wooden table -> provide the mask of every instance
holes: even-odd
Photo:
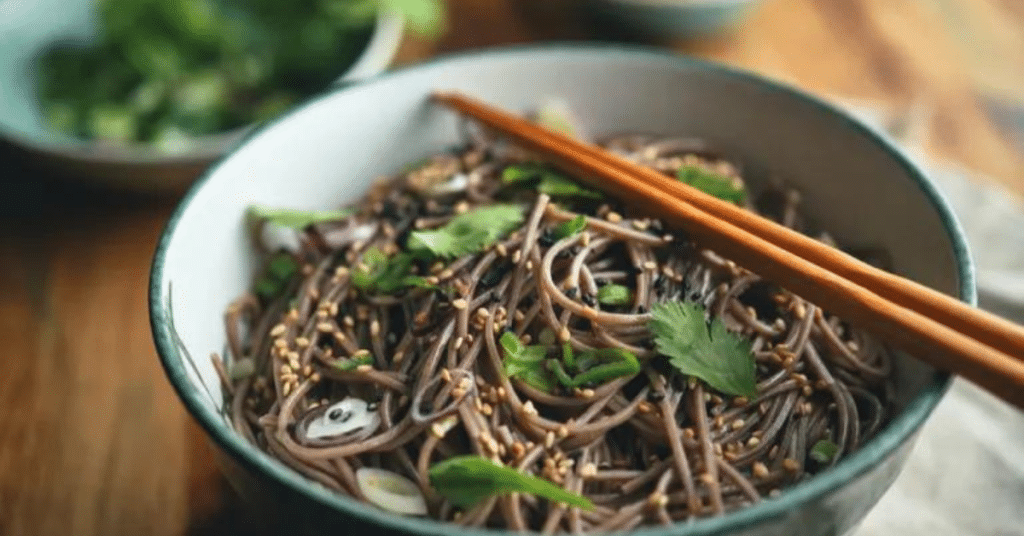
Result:
[[[151,342],[146,305],[149,264],[155,241],[176,200],[104,191],[37,175],[0,149],[4,189],[0,197],[0,337],[5,365],[0,376],[0,535],[185,534],[258,534],[218,477],[200,430],[192,423],[165,380]],[[676,50],[753,69],[820,93],[878,100],[899,110],[916,103],[934,111],[924,122],[928,147],[937,154],[963,162],[1017,192],[1024,193],[1024,138],[1021,126],[1024,95],[1024,5],[1017,0],[767,0],[733,35],[695,43],[667,43]],[[573,13],[570,0],[451,0],[450,32],[437,43],[408,40],[402,47],[399,63],[406,64],[443,52],[526,41],[593,38]]]

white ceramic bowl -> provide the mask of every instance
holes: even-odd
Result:
[[[330,492],[310,482],[242,440],[226,422],[220,385],[207,356],[225,348],[222,313],[227,303],[247,289],[255,263],[242,219],[247,205],[257,203],[303,208],[335,207],[358,199],[373,178],[397,172],[406,164],[452,145],[460,140],[455,115],[426,101],[434,89],[458,89],[513,110],[526,110],[545,97],[562,96],[595,134],[632,131],[703,136],[726,153],[743,158],[754,188],[767,175],[782,177],[802,190],[808,212],[844,244],[880,246],[891,252],[896,272],[972,302],[975,293],[972,267],[962,233],[946,204],[930,182],[888,142],[845,115],[804,94],[749,74],[664,53],[613,47],[542,47],[493,51],[457,56],[401,70],[315,99],[263,129],[207,172],[186,196],[160,240],[153,264],[150,301],[155,342],[169,377],[185,404],[219,447],[226,472],[239,491],[265,514],[284,513],[291,529],[319,534],[340,530],[432,535],[451,534],[452,527],[435,522],[394,516]],[[917,431],[948,385],[949,377],[902,355],[896,365],[898,413],[881,433],[835,467],[786,491],[781,496],[721,517],[634,531],[643,535],[700,534],[815,536],[848,533],[875,503],[900,472]]]
[[[0,78],[0,138],[15,147],[19,154],[43,170],[64,178],[98,183],[126,190],[182,192],[212,162],[243,138],[249,127],[198,138],[186,150],[171,154],[143,145],[115,146],[77,139],[51,130],[43,122],[36,91],[36,57],[53,43],[63,40],[88,40],[94,37],[96,24],[93,8],[96,0],[0,0],[0,72],[5,73]],[[382,12],[376,19],[372,32],[361,54],[337,79],[339,84],[353,83],[379,74],[389,66],[401,42],[403,20],[400,15]]]

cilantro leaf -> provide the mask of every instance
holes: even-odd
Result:
[[[489,496],[511,493],[525,493],[572,505],[589,510],[593,509],[593,504],[586,498],[566,490],[544,479],[524,474],[512,468],[475,455],[466,455],[451,458],[433,465],[428,472],[431,486],[456,506],[466,508]]]
[[[553,231],[554,237],[557,241],[578,234],[586,227],[587,223],[586,217],[582,215],[579,215],[574,218],[561,223],[556,226]]]
[[[474,253],[480,251],[518,227],[524,219],[523,209],[517,205],[500,204],[475,209],[457,216],[440,228],[434,230],[416,231],[410,234],[407,243],[407,248],[420,254],[424,253],[441,257],[457,257]]]
[[[410,274],[414,257],[408,253],[399,253],[389,258],[376,248],[371,248],[363,254],[360,265],[351,271],[350,280],[355,287],[368,292],[374,292],[384,294],[391,294],[406,287],[430,287],[423,278]]]
[[[705,193],[733,203],[742,203],[746,198],[746,192],[743,187],[731,178],[708,171],[698,166],[684,165],[677,171],[677,179]]]
[[[827,463],[833,460],[839,449],[838,445],[827,439],[822,439],[815,443],[810,450],[809,454],[812,459],[820,463]]]
[[[588,189],[582,186],[558,172],[543,165],[535,163],[510,165],[503,170],[502,181],[506,184],[520,184],[537,180],[536,190],[554,197],[582,197],[596,199],[603,197],[600,192]]]
[[[247,216],[251,222],[266,220],[285,227],[296,229],[302,229],[311,224],[344,219],[354,212],[350,209],[328,210],[298,210],[279,208],[273,208],[260,205],[251,205],[247,211]]]
[[[362,365],[372,365],[374,362],[374,357],[368,352],[363,353],[358,353],[350,358],[343,358],[339,359],[333,363],[334,367],[342,371],[351,371]]]
[[[573,358],[574,364],[583,370],[573,378],[573,387],[579,387],[590,384],[597,385],[618,377],[632,376],[640,372],[641,367],[639,361],[633,353],[620,348],[603,348],[583,352],[578,356]]]
[[[608,284],[599,288],[597,292],[597,298],[599,302],[605,305],[628,305],[632,300],[632,295],[630,289],[622,285],[612,284]]]
[[[705,312],[702,306],[688,302],[668,302],[654,305],[651,309],[650,329],[654,335],[657,350],[670,358],[670,363],[683,373],[700,378],[716,390],[731,395],[755,397],[757,393],[755,378],[755,365],[750,343],[728,331],[720,319],[713,319],[709,327],[705,320]]]
[[[525,346],[513,332],[505,332],[499,340],[503,353],[503,362],[504,370],[507,376],[518,378],[529,385],[550,393],[555,386],[555,381],[547,369],[545,363],[547,349],[541,345]]]

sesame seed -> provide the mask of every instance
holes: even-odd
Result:
[[[281,338],[274,340],[274,346],[277,348],[287,348],[288,344],[288,343],[285,339]]]
[[[297,337],[295,341],[297,347],[300,348],[305,348],[309,346],[310,342],[308,338],[304,337]]]
[[[495,246],[495,250],[498,256],[503,257],[507,256],[508,252],[506,246],[500,243]]]
[[[733,430],[737,430],[741,428],[745,425],[745,421],[742,419],[737,419],[733,421],[732,420],[731,427]]]
[[[643,268],[649,270],[653,270],[657,269],[657,263],[654,261],[647,261],[643,263]]]
[[[339,331],[336,331],[332,333],[332,334],[335,340],[340,343],[343,343],[347,341],[347,336],[343,333]]]
[[[514,264],[519,264],[522,259],[522,251],[517,249],[512,255],[511,260]]]
[[[281,373],[284,374],[288,374],[292,372],[292,368],[287,364],[283,364],[280,369]]]
[[[563,343],[569,342],[571,335],[570,331],[567,326],[563,326],[560,330],[558,336],[558,340]]]
[[[752,473],[754,477],[761,478],[766,478],[770,475],[770,471],[764,463],[758,461],[753,464],[752,469]]]
[[[525,455],[526,450],[523,444],[518,441],[512,442],[511,449],[512,453],[515,459],[518,459]]]
[[[649,497],[648,502],[651,506],[658,507],[662,507],[667,506],[669,501],[668,497],[662,493],[656,491],[652,493]]]
[[[505,399],[507,395],[507,393],[504,387],[502,386],[498,386],[496,390],[496,394],[499,399]]]
[[[304,375],[308,377],[312,374],[312,369],[311,365],[305,365],[302,370]]]
[[[583,232],[580,237],[580,242],[582,246],[587,247],[590,245],[591,240],[591,236],[589,232]]]
[[[791,472],[795,472],[799,470],[800,466],[799,462],[791,458],[785,458],[782,462],[783,468]]]
[[[756,448],[759,444],[760,446],[760,440],[757,436],[753,436],[748,439],[746,444],[748,448]]]
[[[346,315],[343,319],[343,323],[346,327],[350,328],[354,327],[355,323],[355,322],[351,315]]]
[[[632,220],[632,224],[635,229],[642,231],[648,230],[650,224],[649,220],[643,219],[645,220]]]
[[[710,485],[715,482],[715,478],[709,473],[706,472],[701,474],[699,478],[701,482],[705,484]]]
[[[558,427],[557,432],[557,436],[560,438],[566,438],[569,434],[568,428],[564,425],[562,425]]]
[[[555,433],[549,430],[546,434],[545,437],[544,445],[546,449],[550,449],[554,446],[555,440]]]
[[[459,298],[452,301],[453,307],[459,310],[463,310],[467,308],[468,304],[467,299]]]
[[[365,373],[369,372],[373,370],[373,366],[368,364],[363,364],[358,366],[357,366],[355,370],[361,373]]]
[[[491,416],[493,413],[493,408],[490,404],[484,403],[482,403],[481,406],[480,411],[483,415],[487,416]]]
[[[523,412],[528,415],[538,415],[538,413],[532,402],[528,400],[523,404]]]
[[[588,462],[581,467],[579,471],[579,475],[584,478],[591,478],[597,475],[597,467],[593,462]]]
[[[582,397],[587,399],[592,398],[595,396],[595,391],[590,388],[586,388],[582,390],[581,389],[580,394]]]
[[[446,382],[446,383],[451,381],[452,379],[450,371],[447,368],[443,368],[440,373],[442,380]]]
[[[378,320],[374,319],[370,325],[370,332],[371,336],[375,337],[379,335],[381,328],[380,324]]]
[[[532,260],[527,260],[525,264],[525,266],[528,271],[533,270],[534,266],[534,264]]]
[[[453,349],[457,351],[458,350],[460,349],[464,342],[464,336],[460,336],[455,339],[453,346]]]
[[[290,394],[291,390],[291,384],[289,383],[284,383],[282,386],[282,392],[283,396],[287,396]]]
[[[459,399],[465,396],[466,392],[466,390],[456,387],[456,388],[452,390],[451,394],[453,398],[458,399]]]
[[[622,216],[616,212],[610,211],[606,216],[606,220],[612,223],[618,223],[622,221]]]
[[[804,385],[801,390],[803,395],[806,396],[811,396],[813,393],[813,388],[809,385]]]
[[[742,407],[749,403],[749,399],[743,396],[740,396],[733,398],[732,402],[733,406]]]
[[[639,413],[649,413],[654,409],[649,403],[645,401],[641,401],[636,408]]]
[[[320,373],[318,372],[313,372],[309,377],[311,381],[315,383],[320,382],[322,378]]]
[[[278,324],[273,327],[269,333],[271,337],[278,337],[282,335],[286,332],[287,328],[284,324]]]

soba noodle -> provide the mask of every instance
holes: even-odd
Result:
[[[225,315],[231,367],[215,359],[226,385],[233,422],[239,434],[306,477],[336,492],[372,502],[358,476],[360,468],[382,468],[408,478],[423,495],[428,516],[463,525],[544,532],[604,532],[720,514],[755,502],[834,464],[880,430],[889,406],[890,353],[879,342],[818,307],[766,281],[652,219],[607,198],[553,196],[501,180],[504,168],[532,160],[529,153],[475,134],[463,147],[435,157],[373,188],[348,216],[307,226],[296,234],[298,249],[287,256],[299,266],[276,295],[246,294],[230,305]],[[652,305],[677,301],[696,302],[752,344],[758,396],[729,396],[671,367],[655,347],[649,325]],[[478,252],[411,263],[420,284],[374,293],[354,284],[355,271],[366,270],[371,250],[390,256],[402,251],[413,231],[439,228],[455,216],[498,203],[523,205],[523,223]],[[578,353],[597,348],[625,348],[639,359],[641,372],[578,386],[544,390],[505,373],[501,337],[511,331],[525,344],[570,345]],[[587,510],[520,493],[494,495],[462,510],[432,488],[428,473],[432,464],[462,454],[475,454],[541,477],[590,499],[595,508]],[[739,181],[738,167],[695,140],[626,136],[607,140],[604,146],[673,176],[682,166],[695,166]],[[797,193],[778,189],[761,197],[766,214],[804,231]],[[627,287],[629,299],[610,306],[597,298],[600,287],[609,285]],[[562,237],[555,228],[583,214],[584,230]],[[325,437],[319,431],[333,421],[356,419]],[[822,441],[832,452],[814,452]]]

